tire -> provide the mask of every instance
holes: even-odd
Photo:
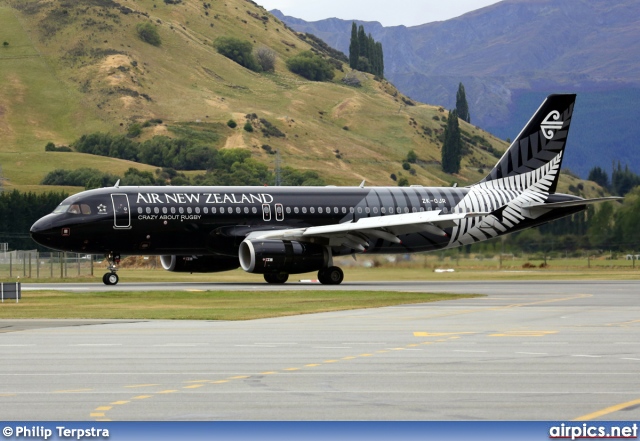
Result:
[[[274,284],[283,284],[287,282],[289,275],[290,274],[284,273],[266,273],[268,274],[264,274],[264,278],[267,283]]]
[[[344,274],[342,270],[338,267],[333,266],[319,271],[318,275],[318,279],[322,284],[333,285],[337,285],[341,284],[344,278]]]
[[[118,275],[115,273],[106,273],[103,277],[103,283],[106,285],[115,285],[118,283],[119,279]]]

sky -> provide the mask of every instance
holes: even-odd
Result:
[[[355,19],[367,21],[377,21],[386,26],[394,26],[398,25],[413,26],[430,22],[446,20],[463,14],[498,2],[498,0],[320,0],[256,0],[256,2],[268,10],[277,9],[281,10],[284,14],[309,21],[315,21],[334,17],[348,20]]]

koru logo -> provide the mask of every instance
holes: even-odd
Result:
[[[560,120],[560,114],[558,110],[553,110],[547,115],[540,126],[544,137],[549,140],[551,140],[557,130],[561,129],[563,125],[563,121]]]

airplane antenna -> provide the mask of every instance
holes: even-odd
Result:
[[[119,178],[115,184],[114,183],[114,188],[119,188],[120,183],[120,179]]]
[[[359,188],[364,188],[366,180],[363,180],[359,186]]]
[[[453,184],[453,188],[455,188],[459,185],[458,184],[457,182]]]

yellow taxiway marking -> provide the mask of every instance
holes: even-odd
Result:
[[[226,383],[230,380],[219,380],[215,381],[212,381],[211,384],[219,384]]]
[[[324,363],[333,363],[338,362],[338,360],[325,360]]]
[[[230,377],[228,378],[232,380],[237,379],[245,379],[250,377],[248,376],[236,376],[232,377]]]
[[[293,371],[300,370],[300,368],[294,367],[290,368],[286,368],[282,370],[289,371]]]
[[[134,397],[131,399],[140,400],[145,399],[153,397],[153,395],[141,395],[139,396]]]
[[[374,354],[364,353],[366,354],[361,354],[358,356],[363,357],[368,357],[373,355]]]
[[[186,381],[183,383],[206,383],[210,381],[211,380],[194,380],[190,381]]]
[[[198,388],[204,386],[204,384],[194,384],[192,385],[182,387],[185,389],[193,389]]]
[[[614,326],[625,327],[636,323],[640,323],[640,320],[632,320],[630,321],[623,322],[617,323],[610,323],[605,326]]]
[[[308,367],[313,367],[320,366],[320,364],[308,364],[304,366]]]
[[[111,407],[113,406],[101,406],[94,409],[97,411],[107,411],[113,408]]]
[[[96,419],[97,422],[109,422],[113,420],[106,418],[99,418],[101,419]]]
[[[418,346],[418,344],[408,344],[407,347],[414,347]]]
[[[165,391],[156,392],[159,394],[166,394],[178,392],[178,390],[163,390]]]
[[[8,397],[17,396],[17,394],[0,394],[0,397]]]
[[[469,334],[476,334],[476,332],[458,332],[450,333],[430,332],[415,332],[412,334],[416,337],[434,337],[451,336]]]
[[[391,350],[399,351],[401,350],[405,350],[405,348],[391,348]]]
[[[116,401],[109,404],[116,405],[121,405],[126,404],[130,402],[129,400],[124,400],[120,401]]]
[[[549,335],[558,333],[558,331],[551,331],[529,330],[523,330],[521,331],[515,330],[513,331],[507,331],[503,333],[490,334],[489,337],[541,337]]]
[[[628,408],[633,406],[640,405],[640,399],[635,400],[608,407],[598,411],[576,418],[574,421],[587,421],[591,420]]]
[[[90,413],[90,416],[93,417],[103,417],[105,416],[104,413]]]
[[[186,289],[183,291],[190,292],[205,292],[205,290],[195,289]]]
[[[266,372],[262,372],[261,375],[268,375],[277,374],[277,372],[275,371],[268,371]]]
[[[126,388],[138,388],[155,386],[159,386],[161,384],[140,384],[136,385],[132,385],[124,386]]]
[[[88,388],[84,389],[80,389],[66,390],[60,390],[53,392],[56,393],[75,393],[82,392],[91,391],[94,389]]]

